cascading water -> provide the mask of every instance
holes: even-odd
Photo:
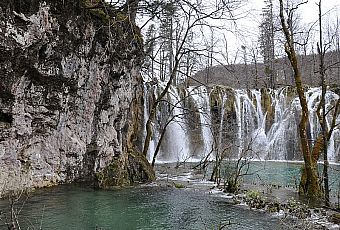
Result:
[[[230,146],[224,143],[231,143],[231,155],[234,159],[244,154],[248,157],[266,160],[302,160],[299,141],[298,126],[300,118],[301,108],[298,97],[296,97],[295,91],[288,87],[274,90],[265,89],[257,90],[233,89],[221,86],[212,88],[200,87],[181,88],[181,91],[173,86],[167,96],[169,102],[168,107],[178,105],[171,109],[160,109],[166,111],[176,117],[167,129],[167,140],[162,145],[162,152],[156,160],[161,161],[174,161],[188,159],[200,159],[209,153],[217,150],[222,151],[222,147]],[[321,88],[311,88],[306,91],[309,113],[309,130],[311,141],[315,139],[321,129],[315,112],[319,102],[321,94]],[[330,137],[328,149],[328,157],[330,161],[340,161],[340,130],[337,126]],[[334,107],[335,101],[340,97],[335,93],[327,90],[326,99],[326,112]],[[161,124],[165,116],[158,116],[158,125],[154,126],[155,139],[159,138]],[[326,121],[329,127],[334,112],[328,112]],[[336,123],[340,123],[340,115],[338,115]],[[150,155],[153,150],[149,148]]]
[[[150,103],[151,103],[149,99],[150,94],[154,94],[154,88],[149,89],[147,84],[143,84],[143,88],[144,98],[143,96],[144,102],[143,100],[144,107],[143,116],[144,122],[143,127],[145,128],[144,133],[144,139],[146,136],[146,123],[149,118],[149,113]],[[150,143],[147,155],[147,159],[151,162],[153,158],[154,153],[157,145],[156,141],[158,138],[158,129],[153,129],[153,134]]]
[[[264,120],[266,116],[262,113],[261,102],[261,95],[259,91],[255,90],[250,91],[251,95],[250,98],[246,90],[235,90],[235,108],[237,121],[238,131],[238,140],[237,140],[239,152],[238,156],[245,155],[252,155],[257,157],[255,158],[264,158],[263,154],[267,151],[267,138],[265,133]]]
[[[164,136],[162,145],[157,157],[158,162],[161,161],[165,162],[182,161],[187,160],[190,156],[190,151],[188,141],[189,136],[186,134],[187,130],[186,123],[184,119],[184,108],[183,101],[176,87],[171,86],[167,94],[162,103],[159,104],[159,108],[156,115],[156,120],[153,122],[152,137],[148,151],[147,157],[150,162],[152,161],[158,143],[163,131],[164,131]],[[160,94],[161,91],[164,90],[165,86],[161,84],[156,86],[154,85],[148,88],[148,84],[144,84],[144,124],[145,124],[150,115],[148,114],[151,102],[149,98],[153,98]]]
[[[195,154],[195,158],[197,158],[201,159],[211,152],[213,151],[213,138],[212,134],[211,115],[210,106],[209,93],[206,87],[202,86],[198,87],[189,87],[188,91],[190,96],[191,96],[194,101],[196,107],[199,114],[200,120],[200,124],[203,142],[203,146],[201,149],[201,153]]]
[[[311,138],[312,141],[315,141],[318,133],[323,132],[318,119],[316,112],[318,108],[321,96],[321,92],[320,88],[313,88],[306,92],[306,96],[308,103],[309,119]],[[334,161],[339,160],[340,136],[340,131],[338,126],[333,132],[329,140],[329,144],[327,149],[328,155],[328,161]],[[325,97],[326,122],[327,128],[329,130],[333,118],[333,114],[332,109],[334,110],[334,103],[340,96],[330,91],[327,91]],[[340,113],[336,120],[336,124],[340,124]]]
[[[292,160],[297,159],[295,154],[297,143],[295,142],[297,139],[296,106],[300,105],[294,98],[293,100],[288,98],[288,88],[284,88],[279,90],[271,90],[268,92],[270,97],[271,103],[271,107],[274,111],[272,113],[272,122],[267,121],[268,129],[267,136],[268,140],[267,147],[268,145],[267,159],[284,160],[288,159]]]
[[[225,113],[224,115],[225,109],[225,103],[227,99],[227,96],[224,94],[222,97],[221,114],[220,124],[219,131],[218,146],[219,152],[222,152],[223,150],[223,144],[222,146],[223,138],[223,133],[224,117]]]
[[[240,103],[241,108],[235,108],[239,113],[240,118],[239,141],[241,150],[248,149],[257,152],[256,156],[261,159],[286,160],[301,160],[301,154],[299,154],[299,137],[297,129],[300,117],[301,109],[298,97],[289,98],[288,93],[289,88],[283,88],[283,89],[268,91],[271,99],[271,105],[267,110],[272,113],[270,118],[262,112],[262,103],[260,91],[251,90],[250,97],[245,90],[235,90],[236,98],[241,98],[244,103]],[[310,134],[311,141],[314,141],[321,129],[316,114],[317,106],[321,96],[321,90],[318,88],[311,88],[306,93],[307,103],[308,101]],[[338,130],[337,128],[331,137],[328,156],[330,161],[334,161],[339,154],[338,147],[332,147],[340,144],[334,142],[334,137],[338,138]],[[326,93],[326,108],[331,109],[332,105],[340,96],[330,91]],[[328,113],[327,120],[328,125],[332,115]],[[249,147],[249,138],[253,142]],[[269,127],[266,129],[265,124]],[[264,130],[269,130],[268,133]]]
[[[187,132],[186,123],[184,119],[184,114],[185,114],[184,110],[183,101],[180,96],[178,91],[175,87],[171,87],[169,91],[168,98],[171,106],[173,106],[171,115],[172,117],[168,118],[173,120],[170,122],[166,131],[169,137],[171,144],[167,146],[170,153],[169,158],[165,159],[168,161],[184,161],[190,158],[190,152],[188,144],[188,135],[185,133]],[[163,155],[164,157],[164,152]]]

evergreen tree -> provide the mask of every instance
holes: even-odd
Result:
[[[145,56],[144,67],[146,68],[148,77],[152,79],[154,79],[155,75],[154,77],[155,67],[154,69],[155,62],[155,58],[156,38],[156,31],[155,24],[151,24],[147,29],[145,37],[146,37],[145,42]]]
[[[274,40],[275,32],[273,16],[273,5],[272,0],[266,0],[265,2],[266,6],[263,9],[263,17],[262,21],[260,25],[260,48],[264,63],[265,71],[264,69],[266,80],[265,82],[269,88],[276,88],[275,58],[275,44]],[[269,80],[269,85],[268,83]]]
[[[162,59],[160,60],[162,65],[161,78],[162,80],[166,80],[170,74],[173,70],[173,65],[174,59],[173,61],[174,53],[173,46],[175,38],[174,37],[174,30],[175,26],[174,23],[177,16],[176,14],[177,12],[177,8],[175,2],[171,0],[162,4],[162,12],[160,26],[161,48]],[[176,80],[173,81],[176,82]]]

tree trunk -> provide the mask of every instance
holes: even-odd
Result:
[[[320,61],[320,65],[319,69],[321,77],[321,81],[322,93],[320,102],[317,111],[319,119],[320,124],[322,129],[322,135],[321,133],[322,140],[319,141],[323,143],[319,145],[321,145],[323,149],[323,156],[324,160],[323,169],[324,193],[325,203],[326,206],[329,206],[329,189],[328,166],[328,155],[327,148],[328,144],[327,135],[328,129],[327,131],[326,116],[326,104],[325,100],[326,92],[326,83],[325,81],[326,73],[324,61],[325,55],[325,50],[323,46],[322,27],[322,19],[321,4],[321,0],[319,0],[318,9],[319,7],[319,37],[318,52]],[[321,117],[320,111],[322,108],[322,115]]]
[[[304,92],[301,78],[301,74],[300,70],[298,66],[297,56],[295,50],[293,40],[293,36],[289,30],[286,23],[284,15],[283,4],[283,0],[279,0],[280,2],[280,18],[282,27],[286,40],[285,47],[285,51],[287,55],[294,72],[294,76],[295,84],[299,98],[300,103],[301,107],[301,119],[299,125],[299,131],[301,146],[304,162],[304,173],[302,173],[301,178],[299,189],[299,193],[307,196],[311,198],[318,198],[322,195],[318,177],[317,164],[313,160],[309,143],[307,136],[307,131],[309,119],[307,101]]]
[[[125,9],[126,11],[129,15],[130,21],[133,23],[135,23],[136,15],[138,7],[139,1],[140,0],[127,0],[125,4]]]

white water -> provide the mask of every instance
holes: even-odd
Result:
[[[240,100],[237,98],[243,98],[241,105],[241,109],[236,107],[235,111],[238,112],[237,117],[240,117],[239,139],[241,144],[240,149],[244,150],[249,148],[254,151],[256,156],[261,159],[286,160],[292,160],[301,158],[298,153],[299,137],[297,130],[300,117],[301,109],[298,98],[289,99],[287,95],[287,89],[282,89],[271,91],[272,108],[274,111],[273,122],[266,121],[267,117],[263,112],[261,104],[262,103],[260,91],[252,90],[249,96],[245,90],[236,90],[236,101]],[[308,104],[309,115],[310,135],[311,142],[315,141],[318,135],[321,131],[320,125],[316,113],[317,107],[321,96],[321,92],[320,88],[311,88],[306,93],[306,97]],[[330,141],[328,148],[328,160],[335,161],[339,153],[339,129],[336,129],[332,135]],[[332,107],[339,96],[334,93],[329,91],[326,95],[326,106],[328,112]],[[329,129],[332,114],[330,112],[326,118]],[[250,137],[252,142],[249,147],[249,141],[243,141]],[[271,124],[266,128],[265,124]]]
[[[188,91],[190,94],[195,103],[200,119],[200,124],[203,142],[203,148],[201,149],[201,153],[196,154],[195,157],[200,159],[208,155],[208,154],[214,150],[213,143],[214,143],[213,138],[211,127],[212,127],[211,122],[211,114],[210,105],[209,94],[207,88],[203,86],[199,86],[201,87],[189,87]]]
[[[143,84],[143,91],[144,95],[143,99],[144,107],[143,115],[144,121],[143,128],[144,126],[144,133],[143,138],[147,137],[146,136],[146,123],[149,118],[149,108],[150,106],[149,95],[154,93],[153,90],[148,89],[146,84]],[[154,128],[153,130],[153,134],[151,139],[147,155],[147,159],[151,162],[153,158],[154,153],[156,149],[157,141],[159,137],[158,131],[159,130]],[[148,91],[152,91],[151,93]]]
[[[232,157],[246,157],[250,159],[275,160],[302,160],[299,145],[298,125],[300,118],[301,109],[298,97],[292,97],[292,92],[289,92],[289,87],[275,90],[236,90],[227,88],[218,93],[219,99],[213,98],[211,92],[215,90],[201,86],[184,89],[180,95],[178,88],[171,88],[167,100],[174,106],[170,113],[177,118],[170,124],[167,131],[167,141],[162,144],[162,152],[156,160],[161,161],[176,161],[201,159],[212,151],[220,150],[225,142],[232,143],[234,152]],[[312,143],[321,131],[316,112],[321,93],[320,88],[311,88],[305,93],[308,104],[309,113],[310,137]],[[340,155],[340,130],[336,127],[329,141],[328,152],[328,159],[333,162],[339,161]],[[326,95],[326,112],[332,108],[339,96],[329,90]],[[234,124],[234,129],[228,129],[229,135],[226,140],[224,127],[229,123]],[[154,131],[155,135],[154,140],[158,138],[161,125],[154,125]],[[327,124],[330,125],[333,113],[329,112],[327,116]],[[148,151],[152,155],[154,143]],[[233,108],[227,107],[226,103],[233,104]],[[221,100],[217,104],[211,100]],[[340,114],[337,119],[338,124],[340,120]],[[215,105],[219,106],[216,113]],[[214,123],[217,128],[213,131]],[[157,116],[161,119],[165,117]],[[200,143],[198,147],[196,142]]]
[[[222,152],[223,150],[223,144],[222,146],[223,139],[224,130],[223,132],[223,126],[225,111],[225,103],[227,99],[227,96],[224,94],[222,97],[221,114],[221,118],[220,122],[219,133],[218,146],[219,152]]]
[[[188,144],[188,136],[186,133],[187,129],[186,127],[186,123],[184,119],[184,113],[185,115],[184,109],[183,102],[179,95],[177,88],[171,87],[168,96],[171,105],[173,105],[172,109],[172,113],[169,118],[170,119],[175,118],[170,123],[166,131],[168,136],[170,137],[170,142],[172,143],[168,146],[168,150],[171,156],[165,160],[174,161],[184,161],[190,158],[190,154]]]

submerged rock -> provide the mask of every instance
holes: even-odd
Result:
[[[152,171],[144,156],[139,155],[140,147],[138,147],[142,110],[142,86],[139,72],[143,56],[142,41],[139,29],[120,12],[113,10],[105,13],[99,9],[91,9],[91,4],[96,1],[67,0],[63,1],[36,1],[26,0],[21,1],[7,0],[0,2],[0,163],[0,187],[2,191],[32,187],[38,187],[77,181],[92,181],[98,179],[97,174],[107,178],[114,175],[119,177],[111,181],[115,186],[154,179]],[[120,166],[118,172],[107,169],[114,165]],[[133,157],[129,152],[134,152]]]

